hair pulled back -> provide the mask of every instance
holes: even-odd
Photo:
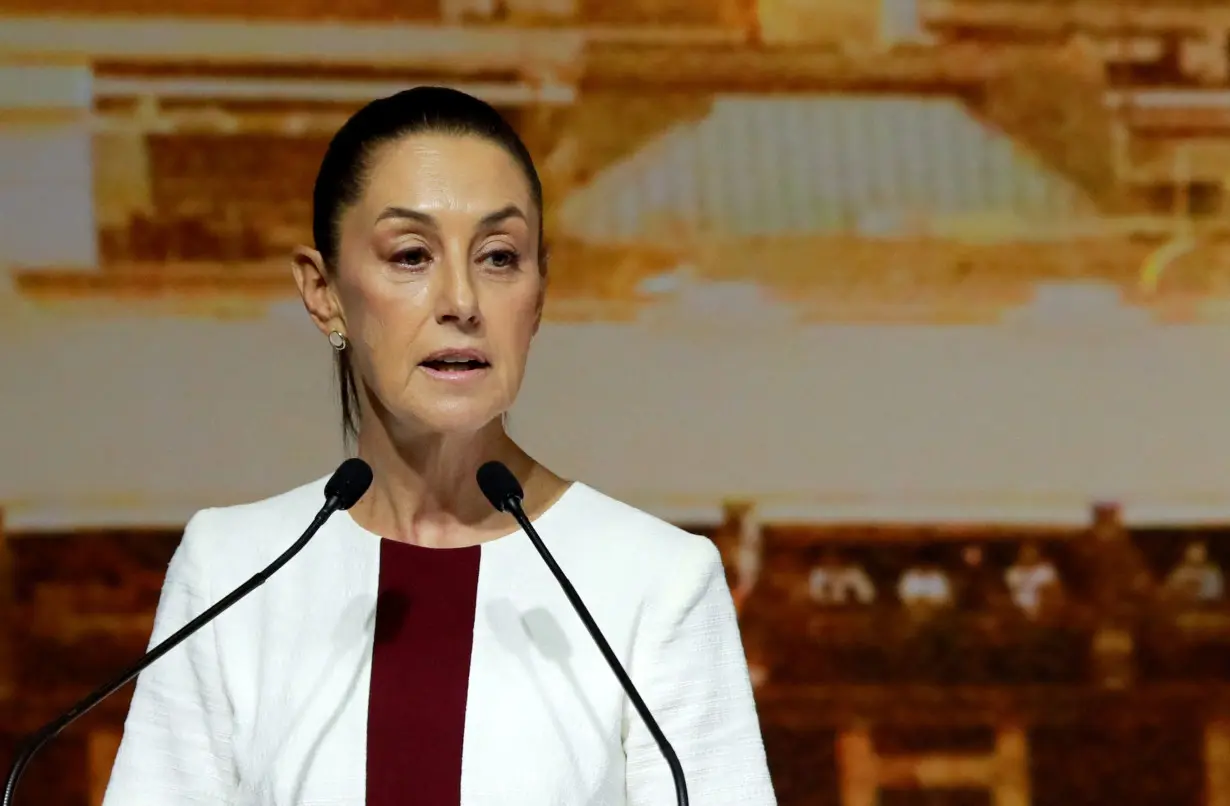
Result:
[[[315,180],[312,202],[312,225],[315,247],[321,255],[328,273],[333,274],[338,270],[340,220],[346,209],[356,203],[365,189],[373,158],[380,147],[408,136],[427,134],[479,137],[504,149],[517,163],[529,184],[532,201],[539,215],[539,247],[542,251],[542,185],[530,153],[512,126],[490,104],[463,92],[443,87],[419,86],[369,103],[347,120],[330,141]],[[335,359],[344,432],[348,439],[356,438],[359,426],[359,390],[348,350],[335,351]]]

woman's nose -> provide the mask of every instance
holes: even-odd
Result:
[[[477,292],[469,265],[465,261],[453,260],[445,267],[441,277],[441,286],[437,295],[437,319],[442,322],[454,322],[473,325],[480,320]]]

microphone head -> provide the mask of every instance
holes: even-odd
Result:
[[[324,492],[326,499],[335,500],[337,510],[348,510],[365,494],[373,480],[373,472],[366,462],[358,458],[350,458],[341,463],[326,485]]]
[[[478,484],[483,493],[495,509],[502,512],[507,512],[510,508],[510,504],[515,503],[519,504],[524,497],[523,489],[513,473],[502,463],[498,461],[491,461],[482,465],[478,470],[476,475]]]

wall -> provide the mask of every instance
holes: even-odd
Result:
[[[1230,428],[1230,326],[1156,326],[1134,312],[1075,310],[1070,320],[1029,313],[997,327],[788,327],[791,313],[733,291],[724,302],[667,303],[635,325],[547,324],[541,333],[511,429],[526,445],[559,470],[671,517],[715,519],[723,496],[755,496],[766,503],[766,517],[1084,520],[1090,498],[1126,499],[1129,518],[1220,518],[1230,515]],[[255,499],[327,473],[340,454],[327,346],[294,302],[262,318],[233,320],[145,315],[51,315],[10,299],[3,303],[10,336],[0,358],[5,417],[0,420],[0,465],[0,500],[9,508],[11,526],[180,522],[196,507]]]

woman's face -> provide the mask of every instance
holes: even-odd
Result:
[[[353,365],[377,415],[397,431],[453,433],[476,432],[511,407],[522,382],[529,347],[540,321],[545,283],[539,267],[538,216],[528,183],[516,161],[499,146],[474,136],[414,135],[381,147],[372,157],[364,194],[340,219],[338,267],[331,283],[340,329],[348,337]]]

